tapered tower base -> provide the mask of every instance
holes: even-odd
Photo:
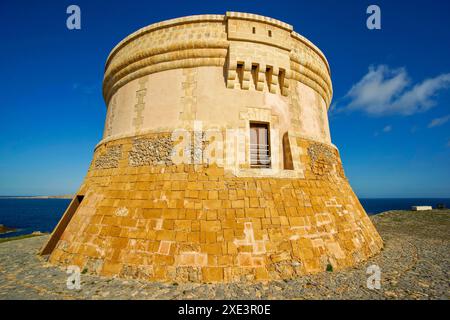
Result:
[[[49,244],[56,243],[56,247],[43,250],[52,251],[49,262],[66,266],[74,265],[100,275],[125,277],[162,281],[225,282],[252,280],[286,279],[310,273],[325,271],[329,264],[336,270],[352,266],[379,252],[382,247],[382,241],[345,178],[337,150],[327,145],[300,138],[296,140],[304,170],[304,178],[260,178],[238,177],[216,166],[198,165],[150,165],[132,166],[129,161],[136,156],[136,139],[124,138],[98,147],[88,174],[78,194],[76,210],[69,208],[67,213],[73,216],[59,232],[57,227]],[[165,137],[147,134],[138,141],[159,141]]]

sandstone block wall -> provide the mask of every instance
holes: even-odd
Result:
[[[97,149],[92,165],[79,193],[86,195],[51,256],[50,262],[65,265],[77,265],[90,272],[108,276],[118,276],[163,281],[221,282],[251,280],[286,279],[304,274],[325,271],[329,263],[336,269],[348,267],[364,260],[378,252],[382,246],[381,240],[346,180],[337,150],[325,144],[299,138],[296,143],[302,151],[299,159],[305,166],[305,179],[247,178],[237,177],[216,166],[200,165],[167,165],[163,157],[160,164],[147,162],[135,163],[136,151],[145,159],[147,153],[145,148],[137,147],[144,141],[164,140],[168,135],[153,135],[132,139],[128,138],[116,140]],[[116,154],[117,150],[121,152],[120,159],[111,166],[99,168],[96,164],[107,155]],[[164,154],[170,146],[157,144],[160,154]]]

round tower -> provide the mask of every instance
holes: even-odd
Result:
[[[141,29],[124,39],[113,49],[106,62],[103,89],[107,112],[103,139],[96,146],[92,162],[84,182],[41,253],[50,255],[50,263],[62,265],[77,265],[89,272],[112,276],[139,278],[158,281],[229,282],[233,281],[283,279],[309,273],[325,271],[330,265],[335,269],[352,266],[379,252],[384,244],[352,190],[344,174],[338,150],[331,142],[327,113],[333,95],[328,62],[320,50],[286,23],[271,18],[245,13],[227,12],[226,15],[199,15],[163,21]]]

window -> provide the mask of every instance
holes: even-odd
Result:
[[[250,164],[252,168],[270,168],[271,164],[270,157],[270,148],[269,125],[266,123],[250,123]]]
[[[271,37],[272,37],[272,31],[270,30],[268,30],[268,36]]]
[[[252,33],[255,34],[256,33],[256,29],[254,26],[252,29]]]

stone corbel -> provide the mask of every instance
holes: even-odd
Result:
[[[244,62],[243,71],[243,76],[242,85],[241,89],[248,90],[249,90],[250,86],[250,82],[252,77],[251,72],[252,63],[248,61],[246,61]]]
[[[258,67],[257,81],[256,86],[256,90],[258,91],[262,91],[264,90],[265,74],[266,67],[265,64],[259,64]]]
[[[283,85],[281,89],[281,94],[284,96],[288,96],[289,94],[289,85],[291,77],[291,71],[289,70],[284,70],[285,73]]]
[[[275,66],[273,66],[272,69],[271,84],[270,82],[269,92],[275,94],[277,93],[278,89],[278,82],[279,68]]]
[[[227,88],[232,89],[234,89],[237,81],[237,64],[236,62],[232,62],[231,58],[228,62],[227,79]]]

